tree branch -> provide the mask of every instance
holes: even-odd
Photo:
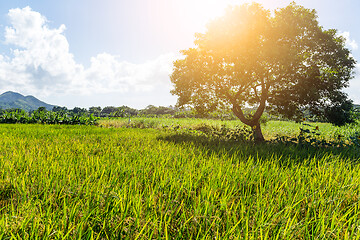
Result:
[[[250,82],[247,84],[242,86],[239,90],[235,95],[235,97],[234,95],[235,99],[238,99],[240,97],[241,93],[243,93],[245,89],[246,89],[250,86],[252,82]]]
[[[263,113],[264,110],[266,105],[266,101],[268,97],[268,88],[265,84],[263,80],[262,81],[262,91],[261,95],[260,104],[252,118],[252,121],[255,123],[257,123]]]
[[[232,109],[234,113],[241,121],[242,122],[247,125],[249,126],[253,126],[252,121],[248,119],[245,117],[243,112],[240,106],[234,105],[233,103],[233,107]]]
[[[258,101],[260,101],[260,98],[257,93],[256,86],[253,87],[253,88],[255,96]]]

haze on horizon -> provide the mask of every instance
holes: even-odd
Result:
[[[208,21],[220,15],[229,4],[241,4],[252,1],[236,0],[143,0],[125,1],[105,0],[101,2],[92,0],[46,2],[38,0],[15,0],[0,3],[0,92],[13,91],[26,95],[32,95],[48,103],[67,107],[114,106],[125,105],[136,108],[143,108],[150,104],[166,106],[176,104],[176,98],[170,94],[171,85],[169,75],[172,71],[172,62],[180,56],[179,51],[193,46],[195,32],[203,32]],[[354,24],[360,21],[358,13],[360,9],[360,2],[352,0],[342,2],[333,0],[329,1],[321,0],[317,1],[303,0],[295,2],[308,8],[314,8],[318,13],[320,25],[327,29],[334,28],[347,39],[347,45],[356,59],[360,59],[359,47],[360,39],[360,29]],[[357,74],[346,91],[355,103],[360,103],[360,64],[357,63]],[[273,9],[287,5],[292,1],[256,0],[266,8]]]

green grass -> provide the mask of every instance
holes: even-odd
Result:
[[[300,148],[278,144],[254,145],[250,143],[236,144],[230,142],[210,141],[203,137],[178,134],[155,129],[112,128],[89,126],[0,125],[0,239],[153,239],[350,239],[360,239],[360,180],[359,149],[330,149]],[[297,131],[297,125],[290,123],[269,122],[263,131],[271,137],[275,133],[289,133]],[[199,124],[198,120],[176,120],[183,125]],[[158,124],[171,124],[172,120],[167,119]],[[324,128],[334,129],[328,125],[319,125],[320,129]],[[335,131],[345,130],[337,127]],[[217,124],[222,121],[213,121]]]
[[[105,127],[123,127],[132,126],[136,128],[154,128],[159,129],[175,127],[188,128],[201,124],[205,124],[219,127],[224,125],[230,128],[234,128],[237,126],[244,126],[239,120],[228,121],[205,119],[187,119],[159,118],[153,118],[135,117],[129,122],[129,118],[124,118],[104,119],[99,122],[100,126]],[[274,138],[278,135],[283,136],[296,137],[300,132],[300,127],[304,127],[302,123],[298,123],[287,121],[270,121],[262,125],[262,130],[265,138],[269,140]],[[360,132],[360,123],[345,126],[341,127],[337,127],[329,123],[317,123],[305,122],[308,124],[319,127],[319,134],[326,139],[335,139],[339,134],[346,138]]]

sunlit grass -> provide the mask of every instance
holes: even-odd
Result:
[[[178,119],[170,118],[151,118],[137,117],[135,118],[126,118],[104,119],[99,121],[99,125],[103,127],[125,127],[132,126],[138,128],[154,128],[159,129],[175,127],[189,128],[201,124],[206,124],[219,127],[222,125],[232,128],[245,125],[238,120],[226,121],[219,120],[182,118]],[[262,125],[262,130],[265,138],[269,140],[274,138],[277,136],[283,136],[296,137],[300,132],[300,128],[304,128],[304,124],[288,121],[270,121]],[[328,139],[335,139],[339,134],[344,137],[348,137],[358,132],[360,133],[360,124],[349,125],[341,127],[337,127],[329,123],[325,123],[303,122],[311,125],[314,127],[318,126],[321,137]]]
[[[282,239],[357,239],[359,235],[360,215],[359,192],[360,176],[359,155],[327,150],[309,150],[279,145],[264,144],[256,146],[252,144],[215,143],[195,138],[183,139],[175,134],[155,129],[110,128],[90,126],[0,125],[0,239],[14,238],[97,239],[119,239],[123,238],[136,239],[198,239],[235,239],[239,238],[258,239],[275,238]],[[298,125],[286,127],[277,122],[269,122],[263,132],[284,128],[281,134]],[[198,124],[197,120],[183,121],[178,124]],[[165,119],[161,124],[170,124],[172,120]]]

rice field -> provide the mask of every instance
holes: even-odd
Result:
[[[152,128],[125,128],[128,119],[100,121],[100,126],[40,125],[0,124],[0,239],[360,239],[360,181],[359,148],[340,148],[310,149],[271,143],[256,145],[249,143],[214,142],[195,136],[182,136],[173,131],[162,130],[166,126],[187,126],[199,124],[201,120],[139,119],[131,122],[142,121],[144,125],[152,121]],[[297,134],[299,125],[287,122],[270,122],[262,129],[268,139],[277,134]],[[345,136],[356,132],[360,127],[337,128],[324,124],[318,125],[328,139],[340,132]],[[239,122],[224,122],[235,127]],[[208,124],[224,124],[220,120]]]

